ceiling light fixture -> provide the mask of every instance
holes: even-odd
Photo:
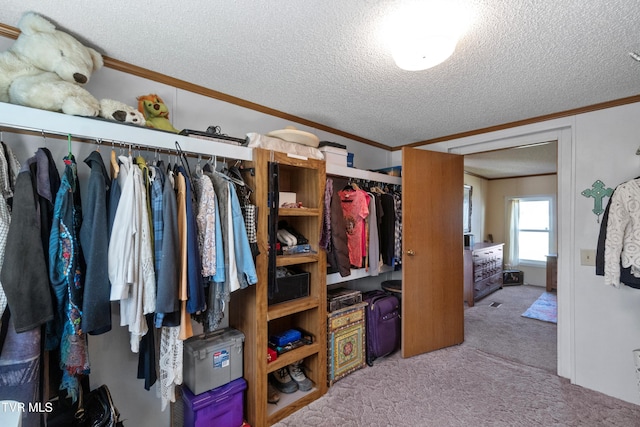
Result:
[[[417,71],[427,69],[440,64],[452,55],[460,38],[468,26],[470,21],[469,7],[462,7],[458,2],[450,1],[446,2],[437,0],[429,1],[423,1],[407,3],[390,15],[383,29],[383,36],[398,67],[410,71]]]

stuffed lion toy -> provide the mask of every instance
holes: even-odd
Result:
[[[150,94],[148,95],[140,96],[137,98],[138,102],[138,109],[143,115],[146,121],[146,126],[176,133],[181,132],[173,126],[169,120],[169,113],[168,108],[162,99],[157,94]]]

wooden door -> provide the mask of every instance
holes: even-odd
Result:
[[[402,282],[402,357],[408,357],[461,343],[464,339],[463,270],[463,160],[462,156],[405,147],[402,151],[402,223],[403,227]]]

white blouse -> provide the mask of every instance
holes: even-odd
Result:
[[[640,189],[639,180],[631,180],[618,186],[611,197],[605,244],[605,284],[620,287],[620,279],[621,265],[625,268],[631,268],[631,273],[636,277],[640,277]]]

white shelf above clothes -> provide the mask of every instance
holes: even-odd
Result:
[[[401,177],[393,176],[381,173],[358,169],[350,167],[335,165],[337,164],[326,163],[326,174],[329,175],[339,176],[347,178],[353,178],[386,183],[397,185],[401,185],[402,181]]]
[[[341,283],[348,281],[355,280],[367,277],[374,277],[369,270],[364,268],[358,269],[351,269],[351,275],[343,277],[338,273],[332,273],[327,275],[326,284],[331,285]],[[383,265],[379,272],[381,274],[391,272],[394,270],[391,266]]]
[[[176,151],[176,141],[184,152],[242,160],[253,160],[253,149],[214,140],[184,136],[169,132],[151,129],[143,126],[131,125],[95,118],[75,116],[0,102],[0,128],[17,129],[31,132],[65,136],[70,134],[73,139],[93,140],[127,145],[142,146],[172,151]]]

